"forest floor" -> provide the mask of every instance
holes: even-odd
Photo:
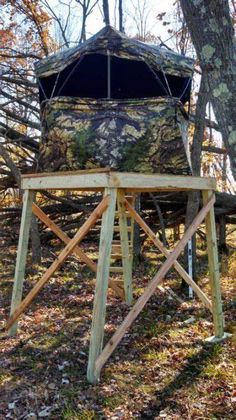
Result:
[[[31,306],[22,317],[19,324],[19,334],[13,338],[7,337],[4,331],[4,325],[9,313],[16,249],[0,250],[0,311],[2,332],[0,338],[0,419],[29,419],[33,420],[42,418],[71,420],[80,419],[213,419],[235,419],[236,392],[235,375],[235,333],[233,319],[235,312],[233,298],[236,269],[232,269],[233,256],[222,261],[222,290],[226,325],[224,330],[233,333],[232,338],[217,344],[207,344],[204,340],[213,334],[211,315],[196,298],[192,301],[186,300],[182,304],[157,290],[103,369],[100,384],[93,386],[86,382],[86,372],[94,288],[92,281],[93,275],[72,257],[44,288]],[[105,342],[114,331],[128,312],[127,306],[109,290],[107,308],[107,321],[105,329]],[[145,261],[134,270],[134,291],[135,297],[139,296],[156,270],[156,264],[160,262],[162,257],[153,255],[150,263]],[[52,261],[52,257],[45,249],[43,267],[31,268],[29,259],[24,294],[32,287]],[[199,260],[201,270],[199,283],[205,292],[209,293],[206,256],[203,252]],[[175,272],[170,272],[165,281],[182,298],[181,283]]]

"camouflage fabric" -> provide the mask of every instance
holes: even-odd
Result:
[[[35,73],[38,78],[43,78],[57,73],[63,70],[70,64],[77,60],[82,56],[88,54],[98,53],[107,55],[108,49],[111,55],[122,58],[143,61],[155,71],[161,70],[167,74],[182,77],[192,77],[194,61],[189,58],[171,51],[163,47],[151,45],[129,38],[124,34],[116,30],[110,26],[106,26],[95,35],[83,43],[75,47],[67,49],[59,53],[53,55],[40,61],[35,64]]]
[[[50,100],[44,106],[42,117],[43,128],[42,135],[40,166],[42,170],[51,171],[85,169],[100,167],[110,167],[116,170],[156,173],[190,174],[191,170],[188,158],[186,129],[187,123],[182,104],[173,98],[158,98],[122,100],[112,100],[56,97]]]

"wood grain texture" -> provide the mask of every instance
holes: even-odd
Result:
[[[66,244],[68,244],[71,240],[68,235],[63,232],[35,203],[33,203],[32,208],[33,212],[52,232]],[[83,251],[80,247],[76,246],[73,251],[76,256],[80,258],[92,271],[96,272],[97,268],[97,266]]]
[[[179,242],[174,250],[170,254],[157,273],[146,288],[142,296],[138,299],[133,307],[120,326],[112,337],[108,342],[100,355],[97,359],[95,366],[95,378],[99,378],[100,373],[101,369],[121,340],[128,329],[132,324],[142,310],[149,299],[153,294],[157,286],[163,279],[166,274],[170,268],[176,260],[186,245],[188,241],[192,236],[198,227],[202,222],[209,211],[212,207],[215,201],[215,197],[211,197],[210,199],[204,206],[200,211],[194,220],[192,224],[187,230],[182,238]]]
[[[45,225],[49,227],[51,231],[55,233],[57,237],[61,239],[66,245],[70,242],[70,238],[38,207],[35,203],[33,203],[32,208],[33,212]],[[93,272],[97,273],[97,264],[86,255],[80,247],[76,246],[74,249],[73,253],[90,268]],[[109,279],[109,283],[108,286],[112,289],[113,289],[116,294],[123,299],[124,297],[124,291],[122,287],[117,285],[112,279]]]
[[[109,205],[103,214],[102,221],[102,226],[100,236],[99,251],[99,255],[97,271],[96,284],[94,301],[90,343],[89,352],[89,358],[87,372],[87,377],[90,383],[96,383],[98,378],[96,377],[95,366],[96,359],[102,351],[103,343],[105,316],[106,303],[109,272],[111,248],[112,244],[114,222],[116,203],[117,193],[117,189],[106,189],[105,194],[109,199]]]
[[[124,203],[125,196],[123,190],[118,190],[117,199],[117,203],[119,215],[119,221],[120,235],[122,255],[122,259],[123,273],[124,283],[125,297],[127,304],[131,305],[133,300],[132,287],[132,262],[130,256],[129,240],[128,233],[128,228],[126,210]],[[132,229],[130,225],[130,232]]]
[[[207,215],[205,220],[206,226],[206,230],[207,246],[208,254],[209,272],[211,289],[213,313],[214,331],[216,337],[219,338],[223,337],[224,331],[224,323],[222,305],[221,297],[220,280],[219,268],[218,255],[217,242],[215,221],[214,208],[213,206]],[[203,202],[206,203],[210,198],[215,196],[212,191],[204,191],[203,194]]]
[[[153,191],[164,190],[175,191],[208,190],[212,190],[216,188],[216,181],[212,178],[208,178],[189,176],[182,176],[163,174],[147,174],[124,172],[114,172],[104,171],[90,172],[86,171],[82,172],[74,172],[62,173],[58,172],[54,173],[29,175],[22,177],[22,189],[29,189],[41,190],[46,189],[76,189],[81,190],[85,189],[98,190],[105,188],[124,188],[131,191]]]
[[[139,225],[152,241],[163,254],[167,257],[170,255],[170,251],[167,250],[162,243],[156,236],[155,234],[148,226],[145,222],[130,204],[125,199],[125,205],[128,210],[132,216]],[[200,288],[192,279],[189,275],[179,263],[176,260],[173,265],[176,270],[187,283],[188,285],[192,287],[196,294],[206,307],[211,311],[213,310],[211,302],[204,292]]]
[[[75,235],[61,252],[57,258],[46,271],[43,276],[14,311],[11,315],[6,325],[6,329],[9,329],[14,323],[30,304],[57,269],[60,267],[65,260],[73,251],[76,246],[86,235],[91,228],[101,216],[107,207],[109,203],[109,196],[103,198],[101,202],[95,209],[83,225],[78,231]]]
[[[31,223],[32,211],[32,206],[34,194],[34,191],[25,190],[23,198],[23,205],[20,230],[15,271],[13,291],[12,293],[11,308],[10,314],[11,316],[19,305],[22,299],[23,286],[25,273],[25,268],[27,255],[29,236],[30,227]],[[17,331],[17,322],[12,323],[11,327],[8,333],[11,336],[15,335]]]

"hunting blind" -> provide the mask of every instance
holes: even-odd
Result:
[[[191,174],[188,146],[187,130],[188,116],[184,106],[190,99],[191,84],[193,69],[193,60],[175,53],[163,47],[153,46],[131,39],[111,27],[107,26],[83,44],[69,49],[41,61],[37,64],[35,70],[38,81],[42,114],[42,136],[40,166],[41,170],[51,171],[85,169],[109,167],[114,170],[156,173]]]
[[[108,26],[83,44],[45,59],[35,66],[39,85],[42,116],[42,136],[40,168],[44,173],[22,175],[22,188],[24,192],[23,207],[10,316],[6,327],[11,335],[16,333],[18,319],[70,254],[74,254],[96,273],[96,283],[87,375],[89,382],[98,383],[101,369],[172,266],[192,289],[206,307],[213,313],[214,335],[210,340],[217,341],[227,336],[223,329],[223,323],[214,210],[216,183],[214,179],[191,176],[191,167],[188,156],[187,127],[187,116],[184,106],[189,101],[193,66],[193,61],[163,48],[149,45],[130,39]],[[203,206],[175,248],[168,250],[136,211],[134,207],[135,195],[141,192],[155,192],[198,191],[202,193]],[[103,348],[103,343],[107,292],[108,286],[131,306],[133,300],[132,287],[132,246],[134,221],[138,224],[149,239],[167,258],[112,337]],[[36,204],[36,193],[43,190],[73,190],[103,192],[103,198],[71,240]],[[31,217],[32,212],[66,245],[42,277],[22,301],[22,296]],[[205,218],[206,225],[211,299],[206,295],[177,261],[184,248]],[[101,225],[98,259],[96,264],[78,245],[90,230],[100,219]],[[112,277],[110,263],[114,246],[119,247],[121,253],[122,267],[117,267],[115,272],[122,272],[123,280]],[[113,243],[113,232],[118,229],[120,237],[119,245]],[[115,217],[119,221],[114,229]]]

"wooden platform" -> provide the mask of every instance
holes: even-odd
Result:
[[[17,332],[17,323],[19,318],[51,277],[60,267],[69,255],[73,253],[96,273],[96,283],[87,375],[89,382],[95,383],[99,381],[101,369],[141,311],[162,281],[169,270],[173,266],[181,276],[192,288],[201,301],[212,313],[215,338],[220,339],[224,336],[217,247],[214,212],[214,208],[216,183],[215,179],[185,176],[113,172],[108,168],[98,170],[37,174],[30,174],[22,176],[22,187],[24,194],[22,215],[11,307],[11,314],[6,326],[11,336]],[[120,282],[115,282],[109,277],[115,214],[118,215],[124,291],[125,301],[131,306],[133,300],[132,291],[132,258],[130,258],[130,245],[128,216],[134,220],[146,234],[152,242],[165,256],[166,260],[146,288],[141,297],[137,300],[124,320],[113,336],[103,348],[103,343],[107,290],[111,286],[115,292],[121,296]],[[127,200],[126,194],[133,195],[137,192],[158,191],[188,191],[197,190],[202,192],[203,200],[203,206],[190,226],[174,249],[167,250],[151,229],[135,210],[132,200]],[[61,190],[103,191],[103,197],[101,201],[71,240],[33,201],[37,191],[48,189]],[[22,301],[22,295],[31,218],[32,212],[58,236],[66,245],[57,258],[46,271],[42,277]],[[189,240],[205,219],[209,265],[209,273],[211,289],[211,299],[207,296],[191,278],[177,260]],[[98,262],[96,265],[82,250],[78,245],[94,225],[102,217]]]
[[[85,171],[64,172],[54,173],[29,174],[22,176],[22,189],[37,190],[47,189],[60,190],[64,189],[75,190],[102,190],[105,188],[121,188],[127,190],[127,192],[138,191],[142,192],[155,191],[180,191],[203,190],[216,190],[216,182],[214,178],[208,178],[170,175],[148,174],[118,172],[112,171],[108,168]]]

